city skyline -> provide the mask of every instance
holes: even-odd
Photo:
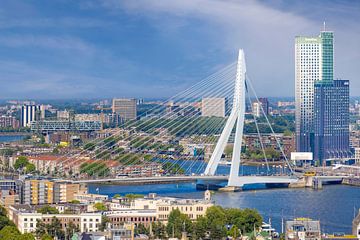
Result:
[[[327,20],[327,29],[336,32],[336,53],[334,78],[355,80],[359,70],[356,63],[359,56],[360,33],[356,29],[356,22],[359,18],[359,3],[351,1],[341,2],[307,1],[290,5],[283,1],[259,2],[261,1],[244,2],[200,1],[180,1],[167,2],[145,1],[80,1],[76,3],[64,1],[57,2],[57,7],[53,4],[29,4],[24,1],[7,1],[2,4],[0,24],[3,33],[0,39],[1,53],[1,80],[3,91],[0,99],[19,98],[24,99],[124,97],[168,97],[192,85],[231,62],[238,47],[244,48],[249,62],[249,74],[254,83],[259,95],[292,97],[294,93],[294,74],[293,61],[294,57],[293,38],[298,35],[315,35],[322,27],[322,21]],[[357,82],[352,81],[351,95],[356,96],[360,86]],[[305,10],[311,6],[311,14]]]

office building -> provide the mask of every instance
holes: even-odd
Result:
[[[314,138],[314,127],[313,123],[314,113],[314,84],[318,81],[333,81],[333,63],[334,59],[333,40],[333,32],[327,31],[323,31],[321,31],[320,35],[315,37],[299,36],[295,38],[295,83],[296,131],[296,149],[300,152],[309,152],[313,150]]]
[[[319,81],[315,83],[314,88],[314,160],[319,161],[320,165],[326,165],[326,160],[347,158],[351,156],[350,148],[349,125],[349,80],[335,80],[333,81]],[[331,164],[330,160],[327,164]]]
[[[218,97],[205,97],[207,98],[202,98],[201,112],[202,116],[207,117],[215,116],[218,117],[225,117],[227,113],[227,100],[226,98]]]
[[[298,218],[291,221],[286,221],[286,226],[285,239],[288,240],[321,240],[321,233],[320,222],[318,221],[306,218]]]
[[[40,106],[34,105],[25,105],[21,107],[21,126],[24,127],[29,127],[31,123],[31,122],[36,120],[36,114],[40,113]]]
[[[137,100],[135,99],[128,99],[122,98],[124,99],[113,99],[112,106],[112,112],[118,114],[123,121],[129,120],[133,120],[137,118]]]

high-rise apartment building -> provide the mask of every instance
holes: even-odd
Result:
[[[295,38],[295,88],[296,122],[296,150],[302,152],[308,152],[313,151],[314,143],[314,84],[319,81],[333,81],[333,61],[334,56],[333,43],[333,32],[327,31],[322,31],[319,36],[313,37],[299,36]]]
[[[318,81],[314,86],[314,159],[319,161],[320,165],[326,165],[326,159],[337,159],[346,158],[351,156],[349,138],[349,80],[335,80],[333,81]]]
[[[21,126],[23,127],[29,127],[31,122],[36,120],[36,114],[39,113],[40,115],[40,106],[34,105],[25,105],[21,107]]]
[[[252,112],[253,116],[258,117],[260,117],[262,115],[261,104],[260,102],[254,101],[252,104]]]
[[[11,127],[12,128],[18,128],[19,126],[19,122],[15,117],[11,116],[6,116],[6,115],[4,116],[0,116],[0,127],[3,128]]]
[[[267,116],[269,113],[269,103],[267,98],[259,98],[258,101],[254,101],[252,104],[252,114],[257,117],[259,117],[263,116],[264,112]]]
[[[120,99],[113,99],[112,105],[112,109],[113,113],[120,115],[120,118],[125,121],[128,120],[133,120],[137,118],[137,100],[135,99],[127,99],[124,98]]]
[[[227,99],[222,97],[205,97],[207,98],[202,98],[201,111],[202,116],[207,117],[213,116],[220,117],[225,117],[225,116],[227,113]]]

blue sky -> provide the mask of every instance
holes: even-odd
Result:
[[[351,79],[351,95],[360,96],[360,1],[333,0],[315,1],[310,0],[300,1],[271,0],[267,1],[185,0],[91,0],[87,1],[59,0],[2,0],[0,4],[0,98],[49,98],[156,97],[169,97],[201,80],[205,77],[236,60],[237,48],[244,48],[247,59],[247,69],[259,96],[294,96],[294,36],[299,35],[317,35],[321,29],[323,21],[326,20],[328,29],[335,31],[335,78]]]

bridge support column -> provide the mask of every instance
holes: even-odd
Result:
[[[245,109],[245,85],[246,69],[244,52],[241,48],[239,51],[236,76],[234,96],[232,110],[218,141],[216,145],[213,153],[209,161],[205,171],[205,175],[214,175],[229,138],[232,131],[236,123],[235,139],[232,157],[232,161],[229,179],[228,186],[239,186],[239,172],[241,153],[241,148],[242,142],[244,121]]]

